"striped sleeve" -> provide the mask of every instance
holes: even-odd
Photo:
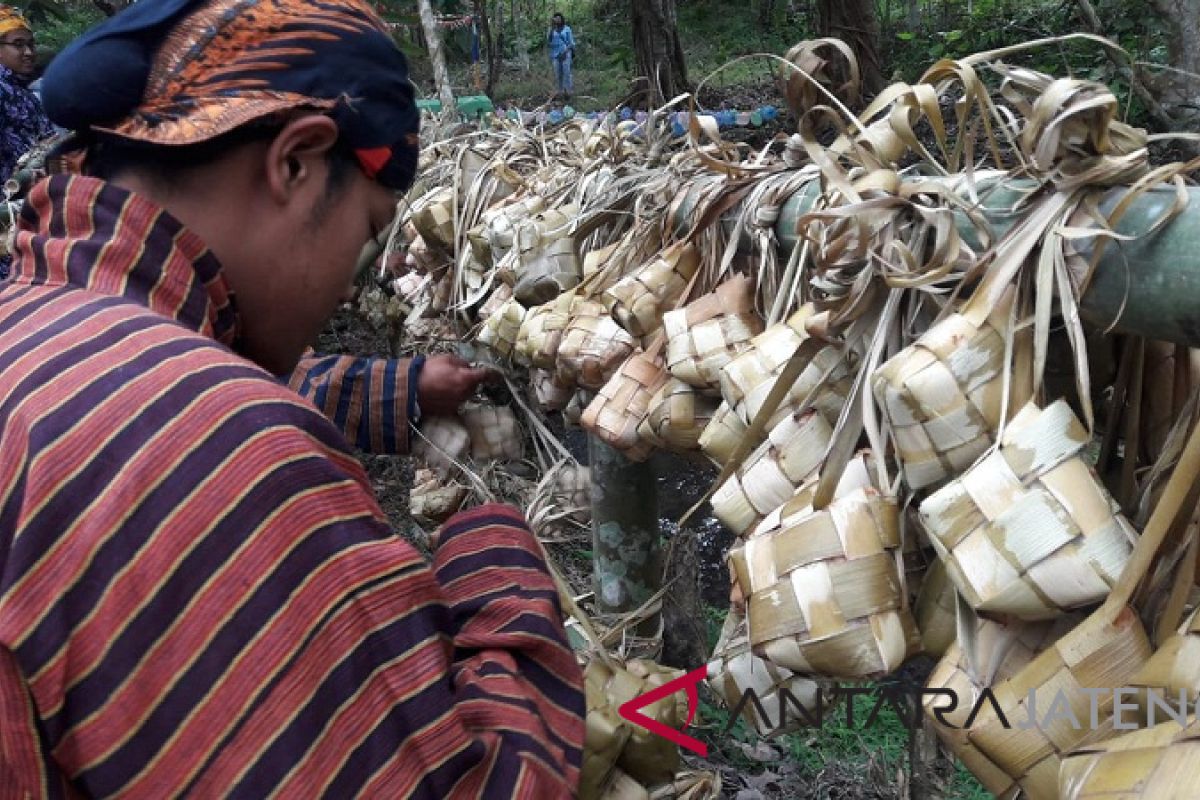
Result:
[[[408,452],[410,444],[410,428],[408,420],[409,394],[409,360],[345,356],[318,356],[310,352],[300,362],[288,380],[289,386],[316,406],[360,450],[376,454],[402,454]]]
[[[4,594],[0,641],[10,642],[39,717],[36,728],[57,769],[85,796],[167,797],[561,797],[576,789],[583,738],[582,679],[565,639],[552,582],[518,511],[490,505],[452,520],[434,569],[386,527],[356,459],[339,449],[334,428],[280,387],[263,393],[264,379],[223,379],[217,391],[178,391],[183,413],[152,427],[103,497],[124,497],[125,503],[99,502],[80,508],[71,487],[77,475],[97,481],[112,461],[104,451],[80,467],[60,459],[61,481],[41,476],[24,499],[34,515],[63,514],[66,525],[54,543],[18,540],[11,554],[23,577]],[[223,368],[187,370],[203,383]]]

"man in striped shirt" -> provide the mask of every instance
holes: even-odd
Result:
[[[539,548],[516,509],[491,504],[452,518],[443,529],[431,566],[390,530],[343,435],[311,405],[272,377],[289,373],[344,291],[361,245],[384,226],[416,167],[416,115],[402,57],[370,9],[356,0],[143,0],[73,44],[47,72],[44,95],[51,119],[86,136],[89,176],[57,176],[33,188],[19,222],[13,280],[0,289],[0,797],[148,797],[561,797],[574,793],[583,741],[582,679],[562,629],[557,595]]]

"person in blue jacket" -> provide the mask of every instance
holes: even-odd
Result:
[[[569,99],[573,91],[572,63],[574,58],[575,42],[571,28],[566,24],[564,16],[559,12],[552,15],[552,25],[548,35],[548,48],[557,83],[558,93],[562,95],[564,99]]]

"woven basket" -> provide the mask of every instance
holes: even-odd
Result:
[[[617,709],[623,704],[681,675],[679,671],[667,670],[654,663],[635,660],[623,665],[608,665],[596,658],[587,667],[584,673],[587,709],[584,754],[580,783],[581,797],[598,797],[610,774],[617,767],[639,782],[652,784],[665,782],[673,778],[679,763],[679,750],[673,743],[621,718]],[[686,700],[678,693],[640,709],[641,713],[677,730],[686,718]]]
[[[603,292],[602,301],[613,316],[631,335],[638,337],[648,337],[661,327],[663,313],[678,304],[700,264],[700,254],[690,242],[679,242],[664,250],[657,258],[628,275]]]
[[[599,391],[583,413],[581,423],[584,428],[633,461],[644,461],[653,451],[653,444],[638,435],[638,428],[649,412],[651,399],[668,380],[656,347],[652,352],[637,353],[624,362]]]
[[[484,322],[477,335],[477,340],[494,351],[502,357],[508,358],[514,354],[521,327],[526,315],[526,309],[513,297],[506,302]]]
[[[524,435],[512,407],[475,404],[463,404],[459,414],[470,435],[472,458],[477,461],[520,461],[524,455]]]
[[[531,308],[525,317],[518,335],[516,356],[517,362],[546,370],[553,370],[563,336],[570,319],[571,310],[575,302],[575,297],[571,294],[563,294],[554,301]]]
[[[814,475],[829,448],[833,431],[826,419],[812,410],[786,417],[770,431],[767,438],[713,494],[711,501],[715,516],[737,536],[741,536],[759,523],[772,511],[786,503],[803,483]]]
[[[573,238],[567,234],[578,211],[577,206],[567,204],[560,208],[547,210],[520,223],[516,232],[516,244],[519,259],[518,278],[515,289],[515,296],[527,305],[538,305],[551,301],[560,294],[578,285],[582,276],[582,269]]]
[[[459,467],[455,462],[463,462],[471,450],[471,436],[467,428],[457,417],[431,417],[422,421],[420,428],[420,435],[414,435],[412,442],[412,454],[443,478],[458,471]]]
[[[719,396],[721,369],[750,346],[751,340],[762,331],[762,321],[754,309],[754,284],[747,276],[738,275],[722,284],[713,292],[690,303],[685,307],[668,312],[663,316],[663,325],[667,338],[667,367],[675,377],[701,390]]]
[[[618,325],[599,303],[580,300],[573,305],[571,317],[563,334],[556,360],[557,374],[561,383],[574,384],[593,390],[599,390],[635,351],[636,343],[630,334]]]
[[[959,643],[952,642],[927,680],[927,689],[950,689],[958,701],[951,710],[946,695],[926,694],[923,700],[923,710],[940,739],[987,790],[1001,800],[1012,800],[1020,791],[1014,778],[971,743],[966,723],[983,690],[1013,677],[1081,620],[1077,614],[1052,622],[1028,623],[1017,622],[1003,623],[980,618],[974,626],[973,638],[977,663],[973,663]],[[943,711],[939,719],[934,709]]]
[[[591,517],[591,488],[592,484],[590,468],[576,463],[567,463],[559,469],[554,480],[555,503],[561,508],[573,509],[572,518],[584,523]]]
[[[875,396],[891,427],[891,432],[906,482],[914,490],[935,486],[967,469],[988,449],[1001,422],[1005,340],[1013,294],[1010,290],[981,325],[976,327],[964,314],[954,314],[929,328],[925,334],[880,367],[871,378]],[[1026,383],[1014,374],[1010,411],[1018,410],[1029,398]]]
[[[1120,798],[1146,798],[1156,800],[1194,800],[1200,793],[1200,725],[1193,716],[1183,726],[1173,719],[1150,727],[1121,734],[1105,741],[1076,749],[1063,758],[1059,773],[1059,799],[1064,800],[1116,800]]]
[[[850,460],[829,506],[819,511],[811,507],[817,480],[804,484],[790,501],[769,515],[744,544],[734,548],[729,556],[738,586],[747,599],[750,640],[755,652],[778,665],[801,673],[843,678],[876,678],[890,673],[919,648],[919,635],[903,594],[896,551],[900,546],[898,510],[895,501],[882,495],[874,485],[863,456]]]
[[[410,513],[417,522],[427,527],[434,527],[442,523],[461,508],[468,495],[468,488],[454,481],[443,481],[432,469],[422,468],[415,471],[410,497]]]
[[[805,718],[791,706],[786,715],[780,715],[780,692],[785,689],[809,712],[814,713],[821,702],[819,683],[777,666],[752,654],[745,616],[731,608],[708,666],[708,685],[729,709],[736,709],[747,689],[752,689],[760,702],[762,715],[752,702],[743,706],[743,717],[761,737],[771,737],[799,728]]]
[[[913,613],[921,638],[923,652],[935,658],[939,658],[946,653],[956,636],[956,591],[943,562],[935,559],[924,575],[913,606]]]
[[[1096,603],[1106,596],[1130,557],[1136,534],[1081,455],[1090,438],[1062,399],[1044,410],[1029,404],[1012,419],[997,450],[921,504],[920,517],[959,592],[972,607],[984,612],[1011,614],[1023,619],[1048,619],[1068,610]]]
[[[702,433],[711,420],[719,404],[717,400],[699,394],[695,388],[675,378],[669,378],[651,399],[647,416],[641,422],[638,429],[639,435],[653,446],[675,452],[687,452],[699,449],[699,441]]]
[[[561,385],[553,373],[547,370],[533,369],[530,372],[530,378],[534,393],[535,400],[542,409],[549,411],[560,411],[566,408],[573,394],[571,387]]]
[[[722,403],[717,409],[709,423],[701,434],[699,444],[702,452],[718,465],[725,465],[746,434],[748,426],[727,403]]]
[[[414,203],[411,220],[413,225],[427,243],[452,253],[455,247],[454,192],[450,187],[442,187],[429,192]]]
[[[797,348],[808,336],[803,325],[816,312],[812,304],[806,304],[784,323],[774,324],[753,338],[748,349],[726,364],[720,373],[720,388],[723,397],[747,425],[757,416],[774,386],[776,380]],[[794,411],[796,405],[813,392],[827,375],[821,391],[814,395],[812,404],[831,424],[836,422],[851,388],[852,376],[849,366],[843,363],[835,347],[829,347],[820,351],[813,360],[802,372],[767,423],[768,430]]]

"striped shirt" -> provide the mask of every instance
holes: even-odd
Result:
[[[408,377],[410,360],[346,356],[321,356],[308,353],[299,363],[288,380],[289,386],[298,393],[307,398],[361,451],[377,454],[401,454],[409,452],[410,436],[408,417]]]
[[[214,257],[194,234],[148,201],[95,179],[57,176],[36,186],[24,207],[16,242],[15,279],[0,290],[0,798],[97,796],[162,797],[557,797],[570,795],[578,779],[584,729],[582,677],[564,637],[555,589],[536,543],[516,509],[489,504],[449,520],[431,565],[389,531],[363,471],[338,430],[306,401],[230,349],[238,326],[232,298]]]

